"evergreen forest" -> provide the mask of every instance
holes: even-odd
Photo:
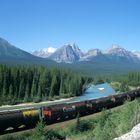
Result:
[[[12,67],[3,65],[0,65],[0,104],[15,104],[25,102],[32,102],[30,101],[38,102],[44,100],[51,100],[59,98],[69,97],[81,95],[83,93],[86,83],[90,82],[92,78],[84,77],[78,74],[68,70],[53,68],[48,68],[40,66],[41,67],[29,66],[31,67],[19,66],[15,67],[17,66]]]

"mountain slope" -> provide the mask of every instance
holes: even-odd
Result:
[[[7,41],[1,38],[0,39],[0,57],[9,57],[24,58],[35,58],[35,56],[34,56],[29,53],[22,50],[12,45]]]
[[[4,39],[0,38],[0,63],[2,64],[15,65],[19,64],[22,65],[20,64],[28,65],[26,64],[33,65],[31,64],[36,65],[42,65],[53,66],[57,64],[53,61],[48,59],[44,59],[39,57],[37,57],[29,53],[14,46],[9,43],[9,42]]]

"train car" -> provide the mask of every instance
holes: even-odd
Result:
[[[7,111],[0,112],[0,131],[4,131],[9,128],[17,129],[21,126],[24,125],[26,127],[31,126],[29,127],[34,126],[36,126],[34,125],[38,122],[36,121],[39,121],[39,109],[29,108],[25,109],[17,110]]]
[[[40,114],[40,112],[41,114],[40,109],[32,109],[28,110],[24,110],[22,111],[23,119],[23,124],[27,127],[34,127],[41,118],[39,117],[41,117]]]
[[[54,122],[56,121],[63,120],[68,116],[71,114],[75,114],[75,105],[71,104],[73,105],[65,103],[63,104],[58,104],[45,107],[42,108],[43,116],[43,117],[47,124],[48,123]]]
[[[81,102],[76,102],[71,104],[75,105],[76,112],[75,116],[77,116],[79,114],[81,116],[85,115],[89,113],[89,111],[88,107],[89,107],[86,102],[87,101],[79,101]]]
[[[23,122],[23,118],[22,111],[21,110],[17,110],[15,111],[1,112],[0,115],[0,130],[3,131],[11,127],[15,129],[17,129]]]
[[[58,120],[57,119],[62,117],[63,109],[64,104],[58,104],[56,105],[52,105],[43,107],[42,111],[43,113],[43,119],[44,117],[45,121],[49,121],[47,122],[52,121]]]

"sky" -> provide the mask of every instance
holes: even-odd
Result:
[[[118,44],[125,48],[129,50],[140,50],[140,0],[0,0],[0,37],[1,37],[7,40],[12,44],[24,50],[31,52],[40,48],[54,47],[58,48],[66,44],[76,43],[82,51],[86,51],[89,49],[96,48],[103,49],[111,47],[112,44]]]

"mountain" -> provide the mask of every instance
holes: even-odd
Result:
[[[112,60],[117,62],[121,62],[124,61],[122,62],[135,63],[140,63],[140,62],[137,56],[132,52],[125,49],[118,45],[112,45],[112,47],[108,49],[107,50],[104,54],[108,56],[108,59],[109,57],[111,61]]]
[[[68,63],[72,63],[79,60],[82,56],[83,55],[81,51],[78,47],[79,46],[74,45],[76,44],[70,45],[72,44],[69,44],[65,45],[58,49],[51,55],[50,54],[49,58],[59,63],[62,62]]]
[[[29,64],[30,65],[42,65],[53,66],[57,64],[53,61],[48,59],[37,57],[25,51],[20,49],[9,43],[9,42],[2,38],[0,38],[0,64],[4,64],[15,65],[20,64],[21,66],[21,64],[25,65]]]
[[[101,50],[97,49],[92,49],[90,50],[81,57],[80,61],[91,61],[96,59],[97,57],[98,59],[103,57],[103,54]]]
[[[32,53],[33,55],[38,56],[43,58],[47,58],[56,51],[56,48],[50,47],[46,48],[44,48],[37,50]]]
[[[4,57],[7,58],[5,57],[18,58],[35,58],[35,56],[31,55],[31,54],[16,47],[12,45],[7,41],[4,39],[0,38],[0,57]]]

